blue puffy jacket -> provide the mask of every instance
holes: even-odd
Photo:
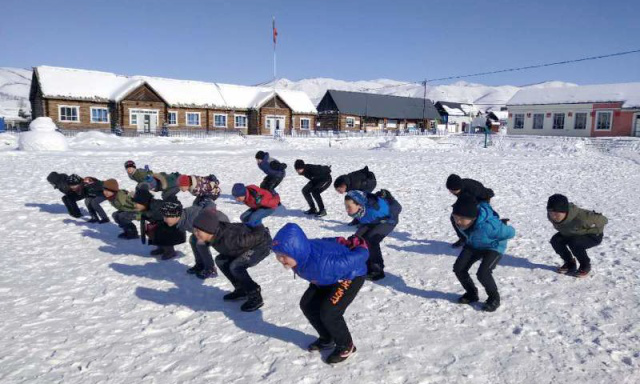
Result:
[[[261,170],[266,174],[272,176],[284,178],[286,174],[284,170],[272,169],[272,162],[275,162],[277,168],[282,164],[275,159],[271,159],[269,153],[265,153],[265,155],[261,162],[258,165]]]
[[[466,230],[460,230],[466,239],[466,245],[474,249],[485,250],[492,250],[502,254],[506,251],[507,241],[515,236],[515,228],[505,224],[501,221],[499,216],[487,202],[480,202],[478,206],[479,213],[474,224]]]
[[[297,224],[287,223],[275,236],[272,247],[273,251],[285,254],[296,260],[297,264],[294,270],[297,275],[317,285],[331,285],[336,283],[340,280],[350,280],[367,274],[366,262],[369,256],[367,248],[359,247],[351,250],[346,246],[338,243],[336,238],[320,239],[308,239],[302,229]]]

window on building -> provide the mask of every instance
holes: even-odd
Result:
[[[553,116],[553,129],[564,129],[564,123],[565,117],[564,113],[554,113]]]
[[[248,120],[246,115],[235,115],[235,127],[238,128],[246,128]]]
[[[91,122],[94,123],[108,123],[109,121],[109,116],[108,109],[106,108],[101,108],[91,107]]]
[[[389,128],[396,128],[398,124],[398,122],[397,120],[389,119],[387,122],[386,126]]]
[[[351,117],[347,117],[346,120],[346,126],[347,128],[351,128],[355,127],[355,118]]]
[[[524,114],[514,114],[514,129],[523,129],[524,127]]]
[[[59,109],[59,121],[64,122],[78,122],[79,120],[79,107],[75,106],[60,106]]]
[[[301,118],[300,121],[300,128],[304,130],[306,130],[310,129],[310,119],[306,118]]]
[[[596,130],[610,130],[611,126],[612,112],[608,111],[599,111],[601,112],[597,112],[596,119]]]
[[[169,111],[168,113],[167,124],[170,125],[177,125],[178,123],[178,112],[174,111]]]
[[[187,126],[200,126],[200,114],[199,112],[193,113],[195,112],[187,112],[186,115]]]
[[[227,116],[223,114],[215,114],[214,117],[214,125],[215,127],[219,127],[226,128],[227,124],[226,122],[227,120]]]
[[[575,116],[574,129],[578,130],[582,130],[586,129],[587,121],[587,113],[576,113]]]
[[[131,113],[130,116],[130,124],[133,125],[137,125],[137,114],[133,113]]]
[[[533,117],[533,124],[532,128],[535,129],[543,129],[544,125],[544,114],[534,114]]]

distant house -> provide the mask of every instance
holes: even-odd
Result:
[[[117,127],[127,131],[136,131],[142,133],[154,133],[165,125],[170,129],[235,130],[250,134],[273,134],[279,132],[308,131],[314,128],[317,110],[304,92],[255,87],[141,76],[125,76],[104,72],[44,66],[34,68],[30,94],[33,117],[49,116],[63,129],[113,129]]]
[[[492,111],[488,112],[487,117],[491,122],[492,126],[492,131],[497,132],[501,129],[499,128],[507,127],[508,119],[508,111],[504,110],[498,111]]]
[[[524,89],[517,92],[507,104],[508,110],[508,134],[520,135],[578,136],[585,137],[620,136],[640,136],[640,83],[625,83],[621,84],[610,84],[538,89]]]
[[[317,107],[318,113],[318,130],[360,131],[383,130],[396,130],[419,129],[430,126],[431,122],[440,121],[440,116],[429,99],[414,98],[366,93],[332,90],[328,90],[323,97]]]
[[[437,101],[434,106],[442,117],[443,123],[449,126],[453,125],[455,127],[449,131],[458,132],[467,131],[473,120],[478,114],[480,112],[475,105],[468,103],[463,103],[444,101]]]

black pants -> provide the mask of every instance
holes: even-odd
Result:
[[[77,201],[81,199],[81,197],[75,193],[71,194],[65,194],[62,198],[63,203],[67,209],[68,213],[73,217],[80,218],[82,215],[78,206]]]
[[[191,235],[189,239],[189,243],[194,254],[195,261],[195,265],[198,269],[205,270],[210,270],[214,268],[214,263],[212,255],[210,249],[209,245],[202,243],[199,244],[197,239],[195,235]]]
[[[260,185],[260,188],[265,189],[271,191],[275,191],[275,189],[282,181],[284,177],[280,177],[271,175],[267,175],[263,180]]]
[[[466,292],[477,295],[477,290],[468,272],[472,265],[477,261],[482,260],[477,272],[477,277],[479,281],[485,289],[487,294],[491,298],[499,298],[498,290],[492,275],[492,271],[496,266],[503,255],[493,250],[478,250],[465,246],[454,264],[453,271]]]
[[[367,268],[369,273],[373,272],[384,271],[384,261],[382,255],[380,244],[384,239],[387,236],[393,231],[397,224],[381,223],[380,224],[366,225],[359,228],[356,234],[366,240],[369,248],[369,258],[367,261]]]
[[[261,287],[249,276],[247,269],[256,265],[268,256],[271,250],[271,243],[261,245],[242,255],[236,256],[218,255],[215,259],[215,263],[236,289],[241,289],[248,293],[255,291]]]
[[[155,231],[152,238],[149,243],[151,245],[155,245],[159,247],[170,247],[184,243],[186,240],[186,235],[185,231],[181,231],[177,226],[170,226],[163,222],[159,222]]]
[[[373,190],[376,188],[377,182],[375,178],[370,178],[363,182],[363,183],[361,187],[361,190],[368,193],[373,193]]]
[[[302,190],[302,193],[308,204],[311,209],[315,209],[314,198],[317,203],[319,212],[325,209],[323,201],[321,195],[321,193],[328,189],[332,182],[332,178],[330,176],[328,179],[316,181],[311,181],[305,185]]]
[[[463,239],[464,238],[461,232],[457,226],[456,225],[454,220],[453,215],[450,215],[450,220],[453,227],[459,239]]]
[[[577,259],[580,265],[580,269],[590,271],[590,259],[587,254],[586,250],[601,244],[603,238],[603,234],[597,235],[587,235],[565,236],[560,233],[556,233],[551,239],[550,242],[555,252],[562,258],[565,263],[574,262],[573,256]]]
[[[138,233],[135,224],[133,224],[133,221],[136,220],[138,213],[130,211],[117,211],[112,214],[113,219],[119,226],[121,228],[127,233]]]
[[[352,338],[343,316],[348,306],[352,303],[365,281],[365,277],[361,276],[349,281],[345,281],[327,286],[319,286],[311,283],[301,298],[300,305],[302,311],[311,324],[318,333],[320,338],[324,340],[331,340],[335,341],[337,347],[347,348],[353,344]]]
[[[178,186],[174,186],[176,187],[171,187],[166,189],[161,192],[161,196],[163,201],[167,201],[178,202],[177,194],[181,191],[180,190]]]
[[[106,197],[103,195],[99,195],[95,197],[87,197],[85,200],[85,204],[90,214],[92,219],[109,220],[107,215],[101,206],[101,203],[105,201]]]

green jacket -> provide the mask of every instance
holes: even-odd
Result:
[[[150,171],[148,171],[143,168],[137,168],[135,172],[131,175],[129,175],[130,178],[138,183],[145,181],[146,177],[149,175],[153,175],[153,172],[149,170]]]
[[[120,189],[112,198],[107,200],[112,204],[112,206],[119,211],[130,212],[136,212],[135,208],[135,204],[132,198],[126,190]],[[139,212],[137,219],[139,220],[141,216]]]
[[[603,215],[594,211],[590,211],[582,209],[571,203],[569,205],[569,211],[565,220],[559,223],[554,222],[548,217],[556,230],[564,236],[589,235],[589,234],[598,235],[602,234],[605,226],[608,222],[608,219]]]
[[[152,175],[160,184],[160,190],[164,191],[165,190],[179,186],[178,185],[178,179],[180,174],[176,172],[172,173],[160,172],[158,173],[153,173]]]

